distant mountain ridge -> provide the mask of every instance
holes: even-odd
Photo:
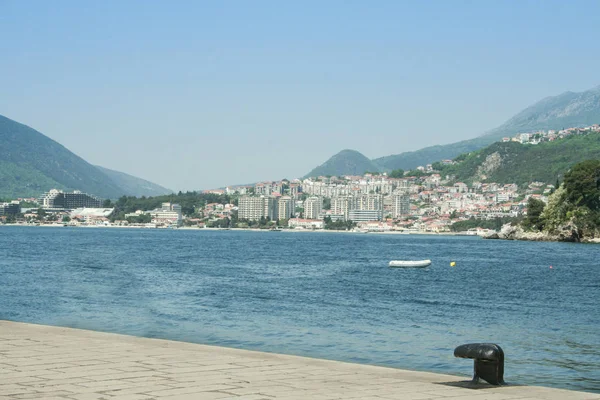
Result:
[[[344,175],[362,175],[366,171],[370,171],[374,172],[380,169],[370,160],[365,156],[359,152],[354,150],[342,150],[324,163],[311,171],[305,176],[325,176],[329,175],[333,176]]]
[[[546,129],[558,129],[570,127],[578,127],[600,123],[600,85],[592,89],[580,93],[568,92],[555,96],[545,98],[520,112],[498,127],[491,130],[479,137],[446,145],[431,146],[422,149],[378,158],[370,160],[380,172],[390,171],[396,169],[410,170],[420,165],[424,165],[445,159],[452,159],[463,153],[468,153],[485,147],[497,141],[506,136],[513,136],[518,133]],[[364,160],[359,164],[353,163],[360,158],[355,154],[346,159],[340,159],[338,152],[335,163],[340,166],[347,165],[347,169],[340,168],[335,175],[347,175],[352,174],[364,164]],[[312,174],[321,171],[316,168],[306,176],[316,176]],[[327,160],[323,165],[329,164]],[[361,153],[355,152],[366,158]]]
[[[32,128],[0,115],[0,142],[2,146],[0,153],[0,197],[14,198],[19,197],[33,197],[53,188],[65,190],[79,190],[105,198],[117,198],[123,195],[155,195],[171,193],[170,190],[129,175],[93,166],[58,143]]]

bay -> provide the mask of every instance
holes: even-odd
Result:
[[[490,342],[499,344],[506,353],[505,379],[510,383],[549,386],[600,393],[600,248],[596,245],[485,240],[474,237],[423,235],[390,235],[308,232],[274,232],[45,227],[4,227],[0,227],[0,319],[71,327],[385,366],[470,376],[473,361],[453,358],[454,347],[469,342]],[[432,265],[424,269],[397,269],[386,266],[391,259],[432,259]]]

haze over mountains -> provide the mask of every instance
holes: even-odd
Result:
[[[48,190],[54,188],[66,190],[80,190],[104,198],[114,199],[123,195],[150,196],[172,193],[172,191],[148,181],[119,172],[92,165],[53,140],[32,128],[0,115],[0,141],[2,145],[0,153],[0,197],[12,198],[23,197],[36,197]]]
[[[583,92],[566,92],[557,96],[545,98],[520,112],[498,127],[476,138],[446,145],[431,146],[415,151],[401,153],[370,160],[359,152],[354,150],[344,150],[332,157],[324,163],[309,172],[306,176],[337,175],[350,175],[361,174],[367,171],[376,171],[383,172],[395,169],[413,169],[420,165],[424,165],[445,159],[452,159],[458,155],[480,149],[507,136],[513,136],[518,133],[546,129],[555,129],[591,125],[600,122],[600,86]]]

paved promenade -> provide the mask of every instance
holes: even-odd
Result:
[[[159,400],[201,400],[224,399],[247,400],[297,400],[362,399],[366,400],[399,399],[414,400],[437,399],[507,400],[512,399],[529,400],[600,399],[600,395],[588,393],[527,386],[513,386],[495,387],[483,385],[476,389],[467,387],[466,378],[444,375],[241,350],[64,328],[0,321],[0,399],[92,400],[96,399]],[[472,364],[471,360],[457,360],[457,362]],[[510,365],[506,368],[510,376]]]

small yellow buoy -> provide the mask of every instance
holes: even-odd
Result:
[[[451,263],[450,261],[450,266],[453,267],[457,264],[453,261]]]

